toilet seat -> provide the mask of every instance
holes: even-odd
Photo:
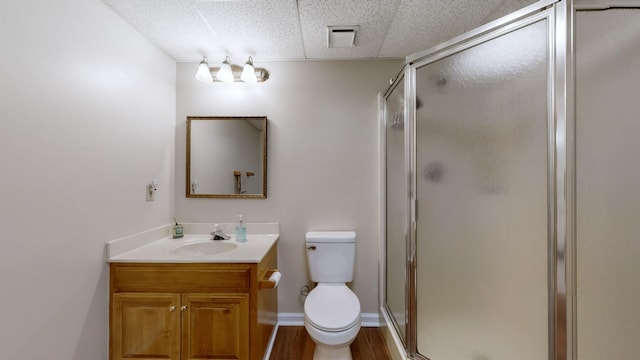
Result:
[[[312,291],[308,295],[304,305],[304,309],[305,317],[310,325],[320,330],[331,332],[340,332],[351,328],[360,323],[360,303],[356,295],[344,284],[318,284],[318,286]]]

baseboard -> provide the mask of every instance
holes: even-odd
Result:
[[[278,313],[278,326],[304,326],[304,313]],[[378,313],[362,313],[361,315],[363,327],[379,327],[383,324],[380,320],[380,317]]]
[[[303,313],[278,313],[278,325],[281,326],[303,326],[304,324],[304,317]]]

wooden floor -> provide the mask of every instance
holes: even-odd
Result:
[[[315,345],[303,326],[281,326],[278,329],[275,341],[271,353],[270,360],[312,360]],[[351,349],[353,360],[391,360],[390,356],[380,329],[373,327],[363,327],[351,345]]]

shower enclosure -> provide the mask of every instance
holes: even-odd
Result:
[[[633,185],[640,183],[640,146],[640,102],[635,99],[640,82],[640,12],[628,2],[582,1],[540,1],[425,52],[409,56],[404,69],[384,95],[383,121],[385,224],[383,291],[383,313],[406,355],[412,358],[436,360],[508,360],[637,358],[640,353],[640,313],[640,283],[636,280],[640,273],[640,196]]]

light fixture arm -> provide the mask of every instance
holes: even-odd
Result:
[[[269,73],[266,69],[262,68],[255,68],[255,70],[257,81],[255,82],[259,83],[264,82],[269,79]],[[243,73],[243,68],[237,65],[231,65],[232,73],[234,78],[234,82],[245,82],[241,80],[242,71]],[[216,73],[221,68],[211,68],[212,73]],[[213,76],[213,82],[222,82],[222,81]]]

